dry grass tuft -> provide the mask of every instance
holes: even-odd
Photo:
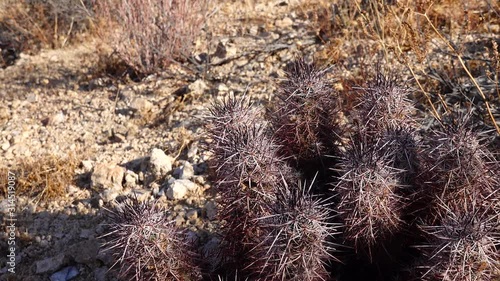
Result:
[[[68,185],[75,183],[75,170],[81,162],[79,157],[71,154],[64,157],[60,157],[53,155],[46,155],[35,158],[23,160],[10,169],[3,167],[0,171],[2,177],[7,175],[7,171],[11,171],[15,173],[17,178],[16,191],[16,196],[26,196],[40,200],[47,200],[63,196],[66,192]],[[3,186],[0,195],[5,196],[7,186]]]
[[[325,45],[324,50],[317,54],[318,60],[328,65],[336,64],[338,76],[344,84],[356,84],[377,74],[376,62],[381,61],[400,72],[401,76],[413,78],[415,88],[420,90],[415,94],[419,108],[425,108],[438,119],[454,105],[460,104],[460,108],[476,107],[475,118],[496,129],[499,134],[500,103],[498,81],[498,43],[497,35],[500,30],[500,2],[485,0],[462,1],[452,0],[432,1],[428,0],[412,1],[408,0],[396,1],[373,0],[363,1],[336,0],[332,1],[316,0],[298,7],[298,12],[312,21],[311,25]]]
[[[83,0],[71,0],[67,1],[57,0],[51,0],[45,1],[41,0],[29,1],[26,0],[18,1],[7,0],[0,3],[0,41],[7,41],[14,49],[25,51],[36,51],[40,48],[56,48],[63,47],[78,39],[78,35],[91,30],[93,23],[93,15],[89,1]]]

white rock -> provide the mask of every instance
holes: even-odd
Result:
[[[229,90],[229,88],[223,83],[222,83],[217,86],[217,90],[220,92],[228,92]]]
[[[1,148],[3,151],[7,151],[8,149],[9,147],[10,149],[10,143],[7,141],[6,141],[2,143]]]
[[[197,80],[188,86],[189,90],[193,93],[194,96],[201,96],[205,91],[209,89],[209,88],[205,82],[201,79],[199,79]]]
[[[153,104],[149,101],[146,99],[139,97],[138,97],[134,99],[133,100],[130,105],[130,108],[135,111],[144,112],[148,112],[152,110],[153,106]]]
[[[174,181],[168,189],[166,194],[169,199],[176,199],[174,200],[182,199],[184,198],[188,191],[194,191],[197,189],[197,185],[189,180],[183,179],[179,179]]]
[[[160,192],[160,187],[161,187],[158,183],[154,182],[152,183],[151,183],[149,187],[151,191],[151,192],[154,196],[158,196]]]
[[[283,29],[291,27],[293,24],[293,20],[291,18],[287,17],[283,18],[285,19],[280,20],[276,20],[275,25],[279,28],[283,28]]]
[[[192,144],[189,149],[187,153],[188,158],[192,158],[197,155],[198,150],[198,146],[196,142]]]
[[[165,154],[163,150],[155,148],[154,148],[151,153],[150,157],[149,166],[150,172],[154,174],[157,178],[158,177],[164,176],[172,170],[172,165],[174,161],[174,158]]]
[[[188,162],[186,161],[183,166],[180,172],[179,177],[181,179],[191,179],[194,175],[194,169],[192,165]]]
[[[64,116],[63,112],[59,112],[49,117],[47,121],[47,125],[55,125],[63,123],[66,119],[65,114]]]
[[[172,185],[172,186],[168,188],[166,193],[167,197],[168,198],[172,200],[176,200],[184,198],[187,192],[187,188],[185,186],[181,185]]]
[[[127,170],[125,176],[125,186],[128,187],[132,188],[136,186],[137,182],[138,182],[139,176],[135,173],[133,171]]]

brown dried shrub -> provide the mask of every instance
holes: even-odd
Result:
[[[140,0],[126,0],[122,1],[110,0],[94,0],[96,13],[101,27],[108,26],[107,30],[100,32],[101,38],[108,42],[119,56],[123,60],[138,74],[150,74],[166,68],[171,62],[182,60],[188,57],[192,49],[193,42],[200,32],[205,20],[209,0],[187,0],[183,1],[161,0],[150,1]]]

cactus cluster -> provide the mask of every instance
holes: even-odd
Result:
[[[222,230],[234,262],[227,267],[236,268],[249,280],[491,280],[500,275],[499,252],[500,206],[499,177],[500,167],[494,155],[486,149],[485,140],[480,138],[466,118],[445,117],[429,131],[420,126],[417,110],[410,98],[410,90],[395,79],[381,74],[362,87],[354,89],[357,103],[350,112],[343,112],[343,92],[335,91],[328,81],[328,71],[299,60],[287,66],[285,78],[278,88],[275,101],[266,115],[256,110],[246,98],[231,98],[215,103],[208,127],[212,140],[214,177],[220,194],[221,218],[225,223]],[[348,122],[339,122],[339,116],[347,116]],[[312,182],[307,187],[300,182]],[[314,182],[313,175],[321,175]],[[358,273],[366,270],[366,275]]]
[[[250,109],[249,100],[238,100],[232,97],[226,100],[216,102],[212,108],[211,122],[208,129],[214,141],[211,146],[214,153],[213,163],[216,185],[220,195],[220,219],[223,223],[224,236],[227,246],[223,254],[232,257],[233,263],[227,267],[240,266],[240,272],[252,280],[311,280],[324,279],[329,275],[324,264],[329,257],[330,239],[334,226],[330,221],[331,214],[327,205],[322,199],[314,197],[300,182],[300,174],[286,161],[286,157],[282,153],[282,146],[278,144],[268,125],[257,112]]]
[[[483,281],[498,280],[500,273],[500,162],[487,147],[487,142],[473,125],[470,114],[463,116],[452,114],[435,121],[431,129],[423,129],[419,124],[417,110],[409,98],[410,91],[395,79],[380,74],[362,87],[354,89],[357,103],[350,112],[343,112],[343,97],[352,93],[335,91],[328,81],[328,71],[299,60],[290,64],[285,78],[278,88],[275,102],[267,112],[252,104],[249,97],[230,97],[215,101],[211,107],[206,129],[211,140],[206,147],[214,154],[210,162],[212,180],[217,193],[218,215],[220,223],[220,262],[203,275],[204,280],[265,280],[273,281],[296,280],[374,280]],[[110,248],[117,252],[122,274],[140,280],[200,280],[202,276],[193,264],[195,257],[176,229],[165,220],[164,213],[153,205],[127,204],[112,216]],[[349,122],[338,122],[343,115]]]

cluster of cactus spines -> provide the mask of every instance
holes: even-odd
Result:
[[[498,175],[500,167],[492,154],[487,148],[485,141],[481,139],[478,133],[471,127],[470,120],[470,114],[459,116],[449,116],[441,128],[433,131],[428,154],[431,155],[434,166],[435,181],[438,185],[439,189],[446,198],[440,198],[449,203],[449,199],[456,202],[459,198],[464,202],[473,200],[478,196],[484,197],[494,192],[500,184]]]
[[[220,212],[227,244],[245,257],[235,261],[244,277],[254,280],[327,280],[360,276],[351,272],[352,268],[378,269],[396,267],[388,273],[373,277],[383,280],[405,274],[404,268],[413,264],[422,270],[413,270],[409,274],[417,280],[432,281],[485,281],[500,277],[500,164],[468,122],[469,117],[438,120],[442,128],[429,131],[420,130],[413,103],[408,99],[409,91],[394,79],[380,74],[359,91],[358,103],[348,115],[352,124],[338,126],[335,121],[340,117],[339,97],[331,88],[325,77],[327,71],[299,59],[288,67],[285,81],[279,85],[276,102],[269,116],[273,130],[268,127],[261,113],[245,101],[233,98],[213,106],[209,131],[214,141],[211,145],[215,178],[220,196]],[[346,250],[346,265],[339,265],[339,272],[332,272],[336,267],[325,267],[325,262],[332,261],[333,242],[347,242],[356,251]],[[320,175],[319,189],[307,188],[299,183],[310,178],[312,169]],[[322,188],[328,177],[334,180],[332,191]],[[336,162],[324,160],[333,155]],[[331,225],[332,220],[341,225]]]
[[[493,276],[500,276],[500,167],[498,162],[487,148],[486,144],[474,130],[471,125],[470,114],[447,117],[439,129],[433,130],[428,151],[432,165],[432,183],[428,185],[433,188],[434,204],[430,204],[429,214],[424,220],[421,227],[426,233],[427,241],[424,245],[420,245],[427,257],[431,257],[420,265],[426,270],[418,276],[424,280],[493,280]]]
[[[249,99],[244,97],[238,98],[231,96],[229,98],[219,101],[214,102],[210,108],[210,122],[211,126],[209,128],[211,135],[215,135],[222,137],[229,131],[231,131],[235,129],[248,127],[257,122],[257,123],[261,121],[257,108],[253,106]]]
[[[416,123],[413,116],[414,106],[407,98],[408,91],[402,87],[398,86],[394,79],[389,79],[379,73],[375,80],[368,83],[367,87],[362,89],[358,104],[351,113],[355,122],[353,132],[339,163],[336,170],[340,173],[335,190],[339,195],[340,199],[337,209],[344,219],[345,237],[354,242],[356,251],[365,250],[371,259],[371,249],[402,229],[405,223],[402,218],[404,210],[408,207],[408,196],[412,195],[411,188],[419,171],[419,144],[416,138]]]
[[[288,183],[300,182],[300,175],[286,163],[281,148],[275,141],[265,123],[256,116],[256,112],[241,104],[247,104],[230,97],[230,100],[215,104],[211,111],[212,115],[208,130],[213,140],[211,148],[214,154],[212,162],[215,173],[216,185],[220,195],[220,219],[224,221],[222,226],[227,246],[226,253],[234,258],[234,265],[238,266],[246,276],[260,280],[284,280],[296,275],[308,278],[302,280],[320,280],[326,276],[326,270],[322,263],[323,259],[327,258],[328,246],[326,239],[331,235],[328,226],[328,209],[323,209],[322,202],[311,198],[304,191],[298,196],[293,194],[302,189],[295,184],[288,187]],[[310,272],[305,276],[302,271]]]
[[[345,235],[347,239],[353,241],[357,251],[366,249],[371,258],[372,247],[401,228],[402,224],[401,213],[406,204],[405,199],[401,197],[399,190],[403,188],[400,179],[403,171],[391,167],[385,147],[379,147],[378,143],[373,146],[365,146],[363,141],[355,141],[346,152],[338,167],[342,175],[339,179],[335,189],[340,198],[337,209],[344,221]]]
[[[319,69],[315,64],[307,64],[304,60],[300,59],[290,64],[286,71],[286,79],[281,83],[277,94],[278,98],[271,120],[275,128],[278,141],[282,145],[283,155],[301,160],[310,160],[334,152],[335,143],[339,138],[339,128],[335,122],[339,109],[338,98],[326,77],[327,69]]]
[[[443,201],[439,206],[442,210],[442,216],[438,225],[424,225],[420,227],[428,236],[428,244],[421,246],[426,259],[419,273],[418,280],[431,281],[437,280],[450,281],[458,280],[465,281],[478,281],[497,280],[500,276],[500,220],[498,210],[498,205],[485,207],[479,206],[466,210],[461,209],[454,206],[448,206]]]
[[[272,281],[293,280],[303,280],[307,281],[318,280],[328,280],[329,275],[325,266],[325,262],[332,258],[331,251],[335,249],[330,239],[337,231],[337,225],[330,222],[332,214],[327,200],[310,194],[312,185],[308,187],[299,183],[288,183],[284,181],[278,189],[277,200],[269,205],[269,215],[258,218],[261,232],[256,233],[256,243],[250,251],[252,262],[249,267],[256,273],[255,280],[268,280]]]
[[[155,203],[139,202],[135,199],[130,199],[121,205],[115,210],[109,212],[110,220],[109,231],[101,237],[106,239],[105,250],[111,251],[117,260],[114,266],[119,264],[119,277],[123,279],[140,281],[147,280],[163,280],[167,281],[196,280],[201,280],[200,270],[196,265],[197,257],[191,246],[187,241],[185,233],[174,226],[172,221],[167,221],[166,210]]]
[[[415,128],[416,123],[415,118],[415,109],[413,104],[408,98],[409,91],[405,88],[398,85],[396,79],[390,77],[388,78],[379,72],[373,81],[369,82],[367,87],[361,88],[362,92],[359,104],[355,107],[354,118],[357,123],[357,129],[362,130],[360,133],[371,136],[383,134],[389,128]]]

